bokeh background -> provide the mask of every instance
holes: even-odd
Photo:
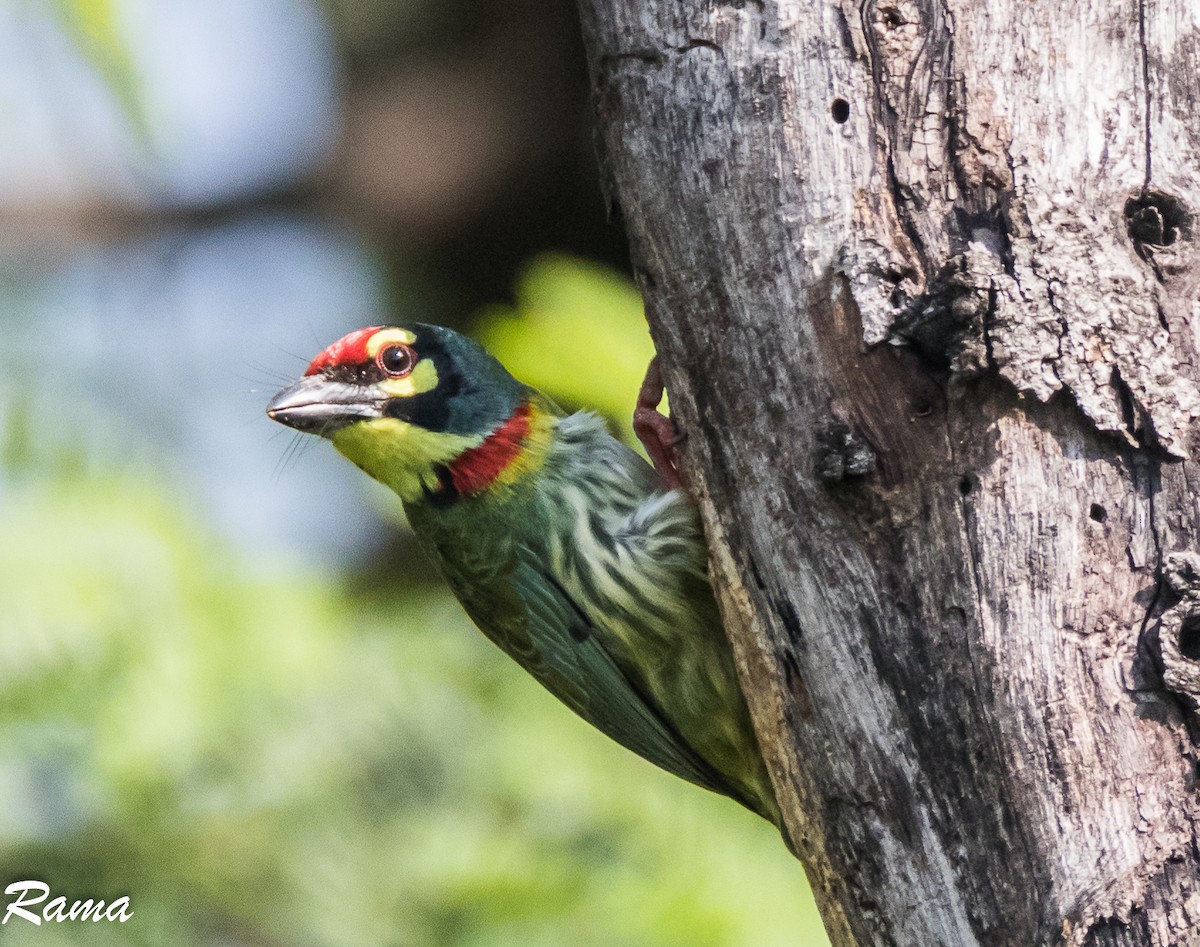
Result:
[[[264,402],[327,343],[362,324],[439,320],[482,337],[519,376],[569,405],[599,409],[623,435],[650,347],[619,224],[609,220],[593,150],[585,69],[572,2],[557,0],[0,0],[0,885],[33,877],[71,899],[131,897],[131,922],[0,927],[3,945],[479,945],[743,945],[826,944],[801,871],[768,825],[731,803],[658,772],[575,719],[473,629],[415,548],[396,503],[321,443],[296,441],[262,415]]]

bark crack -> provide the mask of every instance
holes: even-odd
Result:
[[[698,49],[708,49],[714,51],[724,60],[725,54],[723,47],[713,40],[689,36],[681,45],[660,47],[637,47],[628,50],[608,52],[602,55],[599,60],[601,67],[608,67],[621,62],[641,62],[657,68],[663,67],[672,54],[686,54]]]
[[[1060,330],[1056,342],[1056,355],[1050,366],[1059,384],[1063,389],[1067,387],[1062,378],[1061,365],[1064,358],[1064,343],[1069,333],[1069,323],[1059,304],[1052,279],[1046,278],[1044,282],[1046,287],[1046,294],[1048,302],[1055,316]]]
[[[989,282],[986,308],[983,314],[983,323],[982,328],[986,362],[986,366],[989,371],[995,371],[997,367],[995,358],[992,333],[998,306],[998,289],[994,279]]]
[[[1139,633],[1139,642],[1145,633],[1149,623],[1161,601],[1164,581],[1162,540],[1157,520],[1156,501],[1161,472],[1158,461],[1143,454],[1131,454],[1131,460],[1135,493],[1138,487],[1138,466],[1143,467],[1148,474],[1146,485],[1148,510],[1148,526],[1155,557],[1153,574],[1155,583],[1154,592],[1144,614]]]
[[[1149,191],[1152,178],[1152,93],[1150,85],[1150,68],[1146,21],[1146,0],[1138,0],[1138,16],[1139,44],[1141,59],[1141,68],[1144,96],[1145,177],[1142,190],[1143,196]]]
[[[879,5],[873,0],[861,4],[860,11],[861,26],[866,42],[867,63],[871,76],[871,92],[879,122],[886,133],[877,139],[882,153],[887,191],[893,206],[894,217],[916,255],[914,263],[919,274],[918,285],[925,287],[929,270],[926,244],[912,215],[905,212],[905,207],[912,202],[912,195],[898,174],[895,158],[901,117],[887,89],[890,74],[886,68],[887,59],[871,20]],[[916,62],[915,57],[903,84],[906,91],[909,87]],[[899,16],[898,11],[888,10],[883,15]]]

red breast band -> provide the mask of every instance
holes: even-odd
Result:
[[[458,493],[467,495],[479,493],[488,488],[496,479],[521,453],[524,441],[530,433],[532,408],[527,401],[519,406],[511,417],[477,447],[466,450],[448,465],[451,482]]]

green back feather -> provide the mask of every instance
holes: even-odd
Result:
[[[560,420],[545,461],[534,475],[502,493],[465,498],[446,506],[418,502],[407,505],[411,522],[472,619],[484,633],[565,704],[602,731],[651,762],[691,782],[732,797],[776,822],[778,815],[734,674],[733,664],[703,570],[706,556],[693,507],[678,494],[659,494],[652,469],[587,414]]]

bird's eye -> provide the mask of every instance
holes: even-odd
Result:
[[[416,354],[410,347],[402,345],[389,345],[380,350],[376,358],[379,368],[387,375],[393,377],[403,377],[412,372],[417,360]]]

